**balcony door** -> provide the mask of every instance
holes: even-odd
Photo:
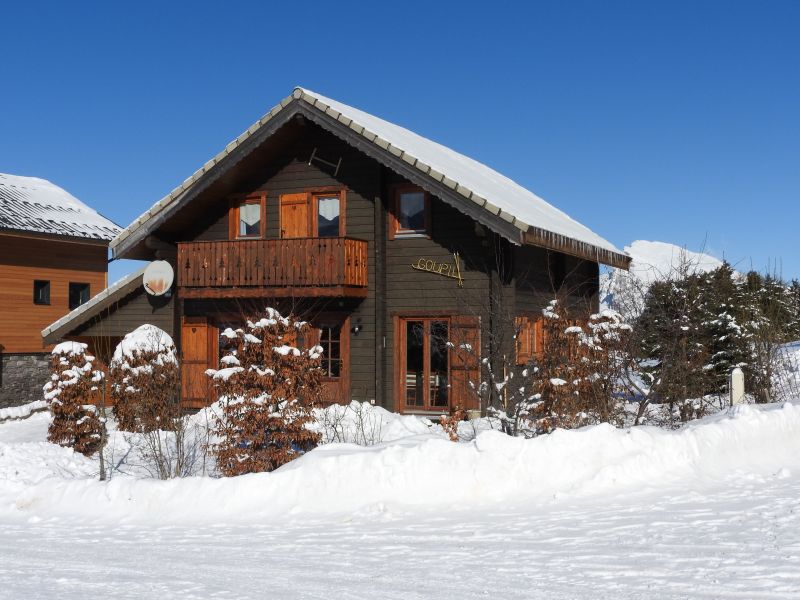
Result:
[[[306,193],[300,193],[296,194],[285,194],[280,196],[280,225],[282,238],[300,238],[311,237],[311,228],[309,195]]]

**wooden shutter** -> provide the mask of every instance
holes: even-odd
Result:
[[[218,328],[209,323],[207,317],[183,317],[181,331],[181,350],[182,358],[181,375],[182,403],[184,408],[201,408],[207,406],[215,399],[214,389],[210,378],[206,375],[205,371],[210,368],[218,368],[217,360],[218,352]]]
[[[452,345],[450,353],[450,406],[454,408],[457,404],[466,410],[479,409],[478,394],[477,389],[481,381],[481,349],[480,330],[481,324],[480,317],[474,316],[453,316],[450,321],[450,341]]]
[[[516,344],[516,364],[522,366],[526,364],[531,360],[535,358],[540,360],[543,350],[543,321],[542,317],[519,316],[515,318]]]

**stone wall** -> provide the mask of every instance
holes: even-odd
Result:
[[[22,353],[16,354],[0,353],[0,408],[20,405],[43,399],[42,387],[46,382],[49,376],[49,353]]]

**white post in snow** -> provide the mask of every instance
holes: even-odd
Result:
[[[730,405],[735,406],[744,402],[745,387],[744,380],[744,374],[741,368],[737,367],[731,371],[729,384],[730,400]]]

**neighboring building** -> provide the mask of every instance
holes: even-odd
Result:
[[[626,269],[630,258],[601,237],[521,186],[482,164],[394,124],[299,87],[293,93],[118,235],[110,244],[115,258],[170,261],[176,272],[173,294],[156,299],[143,292],[140,271],[43,331],[47,344],[67,337],[110,347],[113,341],[146,321],[171,333],[182,352],[183,392],[186,407],[202,407],[211,397],[205,369],[218,366],[220,330],[269,305],[299,314],[315,324],[325,353],[326,384],[331,400],[369,400],[395,411],[437,415],[456,405],[478,409],[469,384],[480,379],[480,358],[496,356],[501,343],[514,352],[512,335],[498,335],[521,322],[528,353],[537,346],[535,320],[557,289],[590,310],[597,307],[599,262]],[[457,348],[475,349],[472,359],[456,355]]]
[[[44,326],[88,300],[107,286],[108,243],[121,231],[119,227],[59,187],[43,179],[0,174],[0,407],[42,399],[41,388],[47,377],[48,346],[44,344],[40,332]]]

